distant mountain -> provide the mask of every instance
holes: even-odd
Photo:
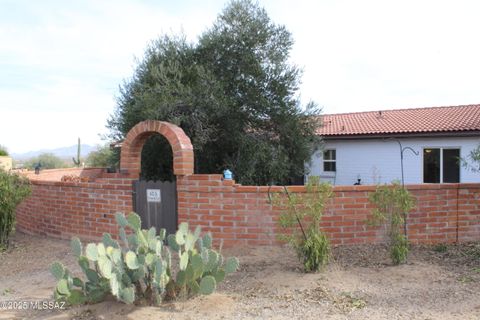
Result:
[[[77,145],[72,145],[72,146],[53,149],[44,149],[35,151],[31,151],[24,153],[12,153],[11,156],[16,160],[26,160],[37,156],[43,153],[52,153],[57,156],[63,159],[69,159],[72,157],[76,157],[77,153]],[[97,150],[98,147],[85,144],[81,144],[81,157],[83,158],[87,156],[91,152]]]

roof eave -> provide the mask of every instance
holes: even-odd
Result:
[[[469,130],[465,131],[449,131],[427,132],[418,132],[396,133],[387,133],[365,134],[347,134],[327,135],[317,134],[325,140],[346,140],[369,139],[378,139],[395,137],[396,138],[416,138],[429,137],[427,138],[436,137],[479,137],[480,133],[480,130]]]

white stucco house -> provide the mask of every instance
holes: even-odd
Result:
[[[324,148],[313,155],[308,166],[309,172],[308,176],[319,176],[321,180],[330,182],[335,185],[352,185],[356,183],[366,184],[389,183],[394,180],[402,181],[402,170],[401,149],[403,153],[403,176],[405,184],[436,183],[480,183],[480,174],[462,166],[459,162],[459,158],[466,158],[471,151],[480,144],[480,105],[457,106],[406,109],[322,115],[322,127],[318,131],[324,142]]]

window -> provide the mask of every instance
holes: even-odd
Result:
[[[323,154],[323,171],[326,172],[336,172],[336,150],[331,149],[329,150],[325,150]]]
[[[460,153],[460,149],[450,148],[424,148],[423,167],[424,183],[460,183],[460,167],[459,163]]]

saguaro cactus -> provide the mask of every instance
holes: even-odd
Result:
[[[76,158],[72,158],[73,162],[76,165],[74,166],[80,167],[81,162],[80,161],[81,146],[81,142],[79,137],[78,139],[77,152],[77,156]]]

